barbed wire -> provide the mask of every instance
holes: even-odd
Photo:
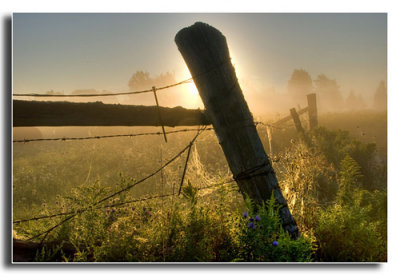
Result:
[[[117,195],[128,190],[150,178],[158,173],[166,167],[184,153],[185,151],[190,149],[197,138],[201,132],[215,129],[212,127],[208,127],[208,128],[204,126],[203,128],[195,129],[183,129],[174,131],[170,131],[166,133],[175,133],[197,131],[196,135],[188,145],[184,148],[176,155],[159,168],[152,173],[138,181],[102,199],[91,206],[92,207]],[[98,136],[93,137],[73,138],[65,138],[43,139],[24,140],[20,141],[13,141],[16,142],[44,141],[55,140],[71,140],[94,139],[104,138],[119,137],[125,137],[149,135],[162,135],[162,132],[153,132],[151,133],[144,133],[134,134],[120,135]],[[56,217],[66,215],[74,214],[78,214],[87,210],[88,209],[83,209],[64,213],[60,213],[36,217],[28,219],[14,221],[13,223],[19,223],[38,220]],[[141,199],[131,201],[125,203],[129,203],[170,196],[175,194],[166,194],[168,195],[157,196]],[[255,122],[255,126],[260,125],[271,126],[273,125],[261,122]],[[230,183],[236,180],[240,180],[240,177],[235,177],[231,180],[223,183],[224,184]],[[208,187],[198,188],[198,190],[212,188],[215,186]],[[264,173],[250,175],[251,177],[266,174]],[[185,163],[185,167],[188,163],[189,153]],[[109,206],[98,207],[100,208],[109,207],[113,207],[114,205]],[[183,184],[184,173],[183,173],[181,185]]]
[[[170,88],[187,83],[191,83],[194,79],[212,72],[226,64],[231,62],[231,58],[226,59],[228,60],[223,61],[214,67],[208,70],[197,75],[179,82],[161,87],[158,88],[153,86],[153,87],[146,90],[137,91],[123,92],[112,93],[98,94],[78,94],[74,95],[70,94],[67,95],[63,94],[39,94],[35,93],[17,94],[13,94],[13,96],[20,97],[76,97],[101,97],[108,96],[127,95],[147,93],[154,92],[154,90],[162,90]]]
[[[28,239],[28,241],[38,238],[44,235],[40,243],[43,243],[49,233],[66,222],[70,220],[79,214],[94,208],[96,209],[101,208],[120,207],[127,204],[142,201],[159,198],[170,196],[174,196],[174,193],[171,194],[159,195],[146,198],[132,200],[114,204],[111,205],[99,206],[98,205],[120,194],[129,190],[141,183],[152,177],[161,171],[170,164],[182,155],[186,150],[190,150],[197,138],[206,128],[206,127],[201,128],[197,129],[197,133],[187,146],[184,148],[172,158],[159,168],[150,174],[143,178],[101,199],[94,203],[89,206],[82,208],[72,212],[54,214],[50,215],[15,221],[12,223],[19,223],[50,218],[61,216],[70,215],[55,225],[44,231]],[[238,180],[251,178],[258,176],[265,176],[267,172],[263,172],[252,174],[254,172],[260,169],[261,166],[265,166],[264,162],[263,164],[252,169],[246,171],[231,179],[218,185],[208,186],[195,189],[201,190],[215,187],[221,185],[227,184]],[[185,166],[187,164],[189,156],[189,152],[188,155]],[[184,173],[182,177],[184,179]]]
[[[155,199],[169,197],[174,196],[177,194],[175,193],[167,193],[169,194],[157,195],[142,198],[134,199],[122,202],[111,204],[109,205],[99,206],[92,208],[97,210],[99,209],[103,209],[116,207],[120,207],[128,204],[146,201]],[[76,210],[78,211],[74,211],[58,213],[49,215],[44,215],[27,219],[24,219],[13,221],[14,224],[18,224],[31,221],[35,221],[45,219],[55,218],[56,217],[69,215],[77,213],[78,214],[84,212],[82,211]],[[215,188],[221,186],[235,182],[234,178],[229,180],[225,181],[221,183],[215,184],[209,186],[199,187],[195,189],[199,191],[203,190]]]
[[[26,222],[52,218],[62,216],[74,214],[79,214],[84,212],[90,209],[102,209],[115,207],[119,207],[127,204],[145,201],[154,199],[167,197],[176,195],[176,193],[168,193],[170,194],[157,195],[144,198],[130,200],[122,202],[112,204],[108,205],[92,207],[97,205],[101,202],[114,196],[114,195],[109,196],[95,203],[88,207],[74,211],[60,213],[36,217],[14,221],[12,222],[15,224]],[[220,183],[202,187],[196,188],[194,189],[198,190],[202,190],[214,188],[235,182],[239,180],[247,179],[259,176],[264,176],[270,172],[270,167],[267,171],[256,173],[252,173],[266,166],[266,163],[262,163],[262,164],[251,169],[249,169],[241,173],[236,177],[234,176],[230,179],[225,180]],[[132,187],[143,181],[148,178],[155,175],[155,173],[153,173],[148,176],[138,181],[131,185]],[[113,194],[118,194],[123,191],[127,191],[125,188]],[[186,149],[189,149],[190,143]],[[166,165],[163,167],[161,168],[166,168]],[[169,161],[168,164],[173,161]]]
[[[13,96],[20,97],[73,97],[105,97],[109,96],[128,95],[137,94],[148,93],[153,92],[153,88],[150,88],[150,89],[138,91],[122,92],[113,93],[97,94],[66,94],[68,95],[62,94],[39,94],[35,93],[17,94],[13,94]],[[161,87],[155,89],[158,90],[162,90],[174,87],[180,85],[192,82],[193,78],[190,78],[176,83]]]
[[[158,135],[163,135],[163,132],[151,132],[131,134],[123,134],[109,135],[97,136],[75,137],[65,137],[49,138],[29,139],[13,140],[13,143],[26,143],[30,142],[53,141],[66,141],[87,140],[102,139],[106,138],[127,137],[147,136]],[[185,129],[176,130],[172,131],[166,131],[165,134],[173,134],[187,132],[193,132],[198,130],[196,129],[185,128]],[[260,125],[272,127],[278,129],[287,129],[290,127],[279,127],[272,124],[261,122],[257,122],[253,123],[257,126]],[[208,127],[202,130],[205,131],[209,131],[215,129],[212,127]],[[196,126],[205,126],[203,125],[193,125]]]
[[[27,240],[29,241],[35,239],[43,235],[45,235],[41,242],[45,241],[44,240],[50,232],[67,221],[71,219],[77,215],[86,211],[118,195],[131,189],[141,183],[152,177],[161,171],[170,164],[182,155],[185,151],[189,149],[196,140],[198,136],[202,133],[203,129],[204,128],[200,128],[197,133],[188,145],[184,148],[172,158],[159,168],[145,177],[111,194],[84,208],[77,210],[73,214],[56,225],[32,237]],[[55,217],[57,215],[51,215]],[[38,220],[38,218],[35,219]]]
[[[32,240],[41,236],[45,235],[41,240],[40,244],[42,244],[49,233],[69,220],[73,218],[78,214],[83,213],[89,209],[82,209],[82,210],[75,212],[64,213],[60,213],[48,216],[18,221],[13,223],[18,223],[36,220],[54,217],[67,215],[71,215],[55,225],[43,232],[26,240],[28,241]],[[121,207],[128,204],[150,200],[160,198],[175,196],[175,193],[168,193],[170,194],[158,195],[149,197],[127,201],[110,205],[99,207],[94,208],[96,209],[101,209],[117,207]],[[207,189],[215,188],[221,186],[234,182],[236,180],[232,179],[231,180],[210,186],[195,188],[199,191]],[[238,190],[233,190],[236,191]]]
[[[17,140],[13,140],[14,143],[23,143],[39,141],[63,141],[84,140],[101,139],[106,138],[127,137],[146,136],[159,135],[163,135],[163,132],[147,132],[147,133],[125,134],[108,135],[100,136],[78,137],[66,137],[52,138],[30,139]],[[191,129],[187,128],[185,129],[170,131],[166,131],[166,134],[172,134],[186,132],[190,132],[197,131],[197,129]],[[212,127],[208,127],[210,128],[205,128],[203,131],[213,130],[214,128]]]

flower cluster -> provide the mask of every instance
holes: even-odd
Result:
[[[261,217],[258,215],[257,214],[254,218],[249,216],[248,212],[244,212],[243,215],[244,218],[249,218],[248,221],[249,219],[248,228],[256,229],[255,228],[257,227],[256,223],[260,221],[261,221]],[[261,224],[260,223],[259,228],[263,228],[263,225]]]
[[[247,227],[252,229],[256,229],[257,227],[261,229],[265,228],[264,227],[263,224],[260,224],[261,218],[259,215],[256,215],[254,218],[250,216],[248,212],[244,212],[243,215],[244,218],[248,218],[249,223],[248,223]],[[274,240],[272,243],[273,246],[277,247],[278,245],[278,241]]]

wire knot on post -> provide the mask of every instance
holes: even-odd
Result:
[[[267,175],[272,172],[271,167],[268,163],[266,162],[263,163],[254,167],[238,173],[238,174],[233,176],[234,181],[250,179],[257,176]],[[258,173],[254,173],[264,168],[266,167],[268,168],[267,171],[263,171]],[[269,165],[269,169],[268,166],[268,164]]]

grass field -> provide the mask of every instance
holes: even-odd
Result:
[[[271,158],[282,190],[303,236],[297,240],[291,240],[279,227],[279,218],[272,212],[258,212],[239,194],[235,183],[219,185],[231,177],[227,163],[213,131],[205,131],[199,136],[192,151],[182,195],[134,203],[128,203],[121,207],[106,207],[87,211],[49,233],[46,239],[72,243],[77,251],[72,255],[65,255],[60,247],[48,248],[37,253],[35,261],[357,261],[386,261],[386,184],[387,120],[386,113],[362,111],[356,112],[322,114],[318,117],[321,128],[308,134],[312,141],[312,147],[305,146],[289,121],[283,129],[275,129],[273,135],[274,154]],[[60,212],[75,211],[150,174],[184,148],[196,133],[169,134],[167,143],[159,136],[126,137],[77,141],[58,141],[13,143],[13,219],[17,220]],[[124,202],[134,199],[177,192],[185,163],[186,153],[158,174],[115,198],[109,203]],[[27,129],[14,129],[14,138],[29,138],[76,137],[160,131],[157,127],[40,127],[26,135]],[[61,221],[61,217],[14,225],[14,238],[27,239]],[[266,127],[259,125],[258,130],[268,154],[269,150]],[[248,219],[257,217],[261,220],[251,226]],[[174,130],[188,127],[175,127]]]

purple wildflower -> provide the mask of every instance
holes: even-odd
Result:
[[[273,241],[272,244],[273,246],[277,247],[278,246],[278,242],[277,241]]]
[[[257,221],[257,222],[261,220],[261,218],[258,214],[257,216],[256,214],[255,221]]]
[[[250,228],[254,229],[254,225],[253,222],[251,222],[248,224],[248,228]]]
[[[243,215],[244,218],[248,217],[248,212],[244,212]]]
[[[249,219],[251,223],[252,222],[255,220],[252,218]]]
[[[137,208],[134,207],[132,207],[132,211],[133,211]]]

